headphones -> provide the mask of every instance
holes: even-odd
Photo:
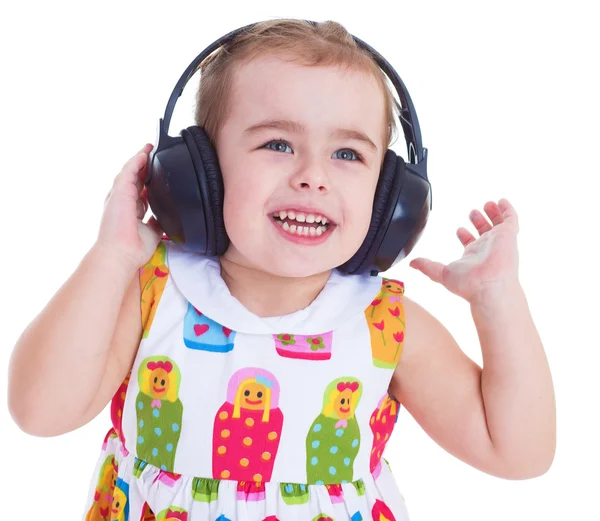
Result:
[[[208,256],[219,256],[224,254],[229,244],[223,216],[224,187],[217,156],[202,126],[191,126],[182,130],[177,138],[168,134],[171,117],[176,103],[186,85],[207,56],[257,24],[253,23],[232,31],[213,42],[196,57],[183,73],[171,94],[163,117],[158,122],[158,144],[150,153],[145,181],[150,208],[165,234],[185,250]],[[408,149],[408,164],[390,148],[386,151],[375,193],[371,222],[364,241],[354,256],[336,269],[348,274],[368,273],[375,276],[380,272],[384,272],[409,254],[424,230],[432,205],[431,186],[427,176],[427,149],[422,146],[421,133],[416,112],[406,87],[393,67],[376,51],[357,37],[352,36],[357,45],[368,52],[392,82],[401,101],[402,106],[395,100]],[[317,23],[306,20],[313,25]]]

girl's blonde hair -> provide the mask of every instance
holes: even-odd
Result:
[[[374,75],[383,93],[385,110],[384,150],[390,145],[397,129],[394,114],[395,107],[393,95],[388,85],[387,77],[368,52],[357,45],[352,36],[341,24],[333,21],[319,22],[315,26],[304,20],[296,19],[279,19],[260,22],[249,30],[237,36],[234,40],[215,51],[202,62],[200,84],[196,96],[195,122],[205,130],[212,144],[216,149],[216,138],[219,130],[228,115],[229,102],[235,70],[235,65],[269,53],[280,55],[287,50],[294,60],[309,66],[338,66]]]

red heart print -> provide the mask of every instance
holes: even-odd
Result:
[[[207,324],[195,324],[194,327],[194,331],[196,335],[196,336],[200,336],[204,334],[205,332],[209,330],[209,325]]]

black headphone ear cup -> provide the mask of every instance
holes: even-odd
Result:
[[[402,172],[398,176],[397,167],[398,157],[394,151],[388,149],[385,154],[374,197],[371,221],[365,238],[361,246],[352,258],[337,269],[349,274],[360,273],[366,269],[370,258],[381,242],[382,230],[384,234],[391,215],[388,215],[395,205],[390,204],[396,200],[402,181]]]
[[[222,176],[216,153],[203,127],[191,126],[181,132],[182,136],[187,144],[196,172],[199,187],[204,203],[207,234],[208,255],[216,256],[224,254],[229,243],[224,223],[223,211],[224,189]]]

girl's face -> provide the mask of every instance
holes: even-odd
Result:
[[[273,56],[263,56],[237,66],[229,107],[230,112],[217,137],[217,151],[224,182],[224,221],[231,244],[224,257],[236,263],[283,277],[305,277],[325,272],[342,264],[354,255],[364,240],[371,218],[374,194],[384,151],[384,97],[375,79],[370,75],[336,67],[313,67],[285,61]]]

